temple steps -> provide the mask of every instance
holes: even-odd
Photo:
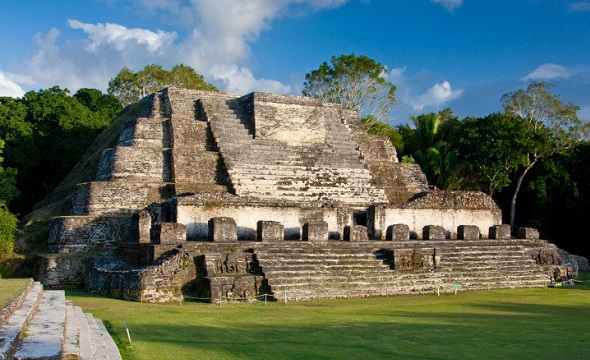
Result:
[[[366,169],[360,152],[354,142],[348,129],[341,123],[328,123],[327,128],[326,142],[321,144],[292,145],[279,141],[255,139],[249,131],[244,109],[239,101],[214,100],[210,99],[203,102],[212,131],[226,167],[236,195],[269,200],[312,201],[338,200],[353,205],[361,205],[373,202],[384,203],[388,200],[383,190],[374,186],[370,172]]]
[[[270,246],[255,250],[256,258],[269,285],[277,299],[305,297],[319,298],[326,297],[334,298],[383,295],[388,294],[407,294],[441,285],[452,288],[452,284],[460,283],[463,290],[478,290],[498,288],[541,287],[547,285],[549,279],[545,271],[526,255],[522,245],[494,245],[482,241],[482,246],[445,246],[445,240],[409,244],[410,248],[393,249],[394,253],[400,251],[399,257],[414,251],[427,253],[436,249],[436,254],[440,256],[440,262],[436,268],[412,270],[394,269],[388,258],[369,241],[361,244],[341,244],[330,242],[324,244],[294,243],[288,247],[284,245]]]
[[[116,360],[121,359],[118,349],[101,320],[94,319],[91,314],[84,314],[80,308],[65,300],[65,295],[63,290],[44,291],[42,285],[37,282],[31,282],[6,321],[0,324],[0,360],[48,360],[71,359],[94,360]]]

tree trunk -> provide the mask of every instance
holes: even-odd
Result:
[[[510,221],[510,225],[514,227],[515,220],[516,202],[517,196],[521,186],[523,180],[528,171],[533,167],[531,166],[535,164],[534,163],[530,166],[526,168],[518,179],[516,187],[512,196],[511,202]]]

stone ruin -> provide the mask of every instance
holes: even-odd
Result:
[[[121,125],[116,144],[105,144],[93,180],[79,184],[69,198],[71,215],[56,217],[50,222],[49,252],[41,259],[38,276],[46,287],[86,287],[89,291],[137,301],[173,301],[189,296],[215,301],[224,298],[252,298],[265,293],[277,299],[364,296],[416,293],[460,283],[464,290],[543,286],[571,275],[571,267],[561,265],[562,259],[555,246],[541,239],[534,229],[519,230],[514,237],[511,227],[501,224],[501,211],[489,196],[483,193],[430,191],[424,174],[417,165],[398,163],[396,150],[387,138],[366,133],[357,112],[309,98],[258,93],[241,96],[223,93],[166,88],[141,100],[132,119]]]

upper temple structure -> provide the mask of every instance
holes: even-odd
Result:
[[[258,93],[242,96],[224,93],[166,88],[125,109],[102,135],[66,180],[76,179],[76,188],[59,188],[70,215],[56,217],[50,222],[49,253],[43,256],[37,275],[49,287],[84,286],[91,291],[139,301],[170,301],[189,296],[215,301],[222,299],[249,299],[265,293],[277,299],[364,296],[421,292],[431,289],[478,289],[544,286],[572,272],[554,246],[540,239],[535,229],[523,228],[516,231],[501,223],[501,211],[486,193],[431,191],[418,165],[398,163],[397,153],[387,137],[369,135],[364,129],[357,112],[309,98]]]

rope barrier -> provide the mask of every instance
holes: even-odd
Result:
[[[247,297],[241,297],[233,296],[229,297],[220,295],[218,298],[206,297],[183,296],[184,299],[188,299],[217,302],[221,308],[221,304],[229,304],[247,301],[247,302],[262,301],[266,304],[269,297],[275,300],[281,300],[285,303],[287,303],[289,299],[297,301],[304,300],[308,301],[316,297],[309,295],[301,295],[285,290],[280,292],[282,296],[276,297],[274,294],[268,293]],[[459,283],[445,284],[436,283],[431,286],[415,289],[412,291],[419,291],[419,293],[423,295],[432,292],[439,297],[442,290],[450,288],[455,295],[459,289],[463,288],[463,284]],[[395,295],[395,291],[391,291],[389,288],[385,288],[380,292],[380,296],[384,296],[388,298]],[[377,296],[377,293],[355,293],[354,297],[364,297]],[[353,297],[350,291],[346,291],[343,297],[349,299]]]

